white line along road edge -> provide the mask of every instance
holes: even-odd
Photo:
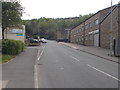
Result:
[[[86,65],[93,69],[98,71],[99,72],[100,72],[116,80],[120,82],[120,80],[117,78],[111,75],[100,70],[88,64]]]

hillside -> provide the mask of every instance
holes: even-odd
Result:
[[[24,19],[24,23],[26,26],[26,36],[34,37],[32,36],[37,35],[38,35],[42,38],[51,39],[56,39],[56,32],[58,31],[62,31],[66,29],[64,28],[72,28],[78,25],[78,24],[86,19],[92,15],[93,14],[89,14],[87,15],[82,16],[81,14],[79,17],[61,18],[54,19],[52,18],[44,18],[44,17],[39,19],[25,20]]]

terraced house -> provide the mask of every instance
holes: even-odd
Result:
[[[120,30],[120,25],[118,24],[120,24],[119,20],[120,15],[119,11],[120,13],[120,4],[118,4],[113,6],[111,7],[113,8],[109,7],[99,11],[84,21],[82,22],[77,26],[72,29],[71,30],[71,42],[73,43],[86,45],[90,46],[101,47],[109,49],[110,47],[110,39],[111,39],[110,37],[112,36],[112,45],[114,49],[115,45],[115,42],[118,37],[119,33],[118,35],[119,28]],[[111,26],[112,24],[112,29],[111,30]],[[112,23],[111,22],[112,20]]]

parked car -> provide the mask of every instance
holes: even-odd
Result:
[[[36,39],[30,38],[29,40],[29,44],[27,45],[32,46],[40,45],[39,41]]]
[[[46,43],[48,42],[43,38],[39,40],[41,41],[39,42]]]

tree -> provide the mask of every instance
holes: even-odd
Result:
[[[93,14],[89,14],[85,15],[82,16],[81,14],[79,17],[65,18],[59,18],[55,19],[49,18],[43,18],[45,17],[38,19],[27,20],[25,21],[26,29],[26,35],[28,35],[32,37],[34,36],[32,35],[38,35],[42,38],[50,39],[54,39],[54,41],[57,37],[57,31],[62,32],[60,33],[65,34],[65,29],[68,28],[72,28],[76,26],[92,15]]]
[[[23,9],[19,2],[2,2],[2,35],[4,40],[4,32],[6,28],[7,30],[7,27],[21,27],[22,21],[22,19],[21,18]]]

